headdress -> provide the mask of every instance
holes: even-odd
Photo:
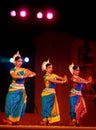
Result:
[[[72,75],[73,73],[73,68],[74,64],[73,61],[71,65],[69,65],[69,70]]]
[[[13,59],[12,57],[13,61],[14,64],[15,62],[15,58],[19,56],[20,57],[22,56],[18,53],[20,52],[18,50],[17,53],[13,55]]]
[[[41,68],[42,66],[42,71],[46,70],[46,64],[50,63],[49,60],[48,58],[48,60],[43,62]]]

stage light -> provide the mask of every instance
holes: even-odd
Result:
[[[36,20],[37,19],[41,20],[42,19],[46,21],[46,20],[49,21],[54,21],[55,19],[56,14],[55,16],[56,11],[54,10],[52,9],[54,8],[50,9],[49,9],[41,11],[41,9],[39,12],[39,10],[35,12]],[[29,18],[29,15],[35,15],[33,13],[31,14],[29,9],[24,7],[22,9],[22,7],[18,9],[17,8],[15,12],[15,9],[11,11],[10,10],[10,15],[13,17],[17,16],[18,19],[18,15],[20,19],[19,20],[23,19],[24,20],[28,19],[27,20],[29,19],[30,20]],[[31,16],[30,17],[31,18],[32,17],[33,18],[35,17]],[[34,21],[35,19],[31,19]]]
[[[13,58],[10,58],[9,62],[10,60],[10,63],[13,63]]]
[[[28,61],[29,63],[29,58],[27,57],[26,57],[22,60],[27,63]],[[13,58],[11,58],[9,59],[10,63],[13,63]]]
[[[20,15],[21,17],[25,17],[26,16],[26,12],[27,11],[24,10],[20,11]]]
[[[42,19],[43,17],[43,13],[42,12],[38,12],[36,16],[38,19]]]
[[[15,10],[11,10],[13,11],[10,11],[10,15],[13,17],[17,16],[16,15],[16,11]]]
[[[27,57],[25,57],[24,60],[24,62],[29,62],[29,58]]]
[[[26,8],[22,8],[17,11],[20,13],[18,13],[20,17],[25,19],[26,18],[28,17],[28,10]]]
[[[52,19],[53,17],[53,13],[51,12],[47,12],[47,19]]]

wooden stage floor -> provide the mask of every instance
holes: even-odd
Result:
[[[14,126],[6,125],[0,125],[0,130],[18,130],[16,129],[21,130],[21,129],[24,130],[96,130],[96,127],[81,127],[67,126],[47,126],[33,125],[17,125],[19,126],[15,125]]]

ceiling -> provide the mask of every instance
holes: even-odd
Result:
[[[4,33],[9,30],[16,30],[16,32],[19,28],[19,31],[27,31],[35,33],[42,31],[62,31],[67,32],[78,37],[91,40],[96,41],[96,19],[95,21],[96,11],[95,2],[91,0],[83,2],[85,1],[83,0],[78,1],[60,0],[0,0],[0,10],[1,22],[0,27],[1,29]],[[25,24],[25,22],[22,23],[18,21],[16,21],[10,18],[8,14],[8,11],[11,9],[21,7],[19,6],[24,6],[29,7],[29,11],[30,10],[34,9],[35,11],[39,8],[44,9],[48,7],[54,8],[54,10],[56,10],[58,18],[55,22],[50,24],[50,25],[45,22],[46,23],[40,23],[37,21],[36,21],[32,23],[32,20],[28,20]]]

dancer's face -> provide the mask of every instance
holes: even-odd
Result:
[[[46,70],[47,73],[51,73],[53,70],[53,66],[51,65],[47,67]]]
[[[80,74],[80,68],[78,67],[79,68],[75,69],[73,74],[78,75]]]
[[[23,62],[22,58],[19,58],[15,63],[15,64],[17,67],[21,67],[21,66]]]

